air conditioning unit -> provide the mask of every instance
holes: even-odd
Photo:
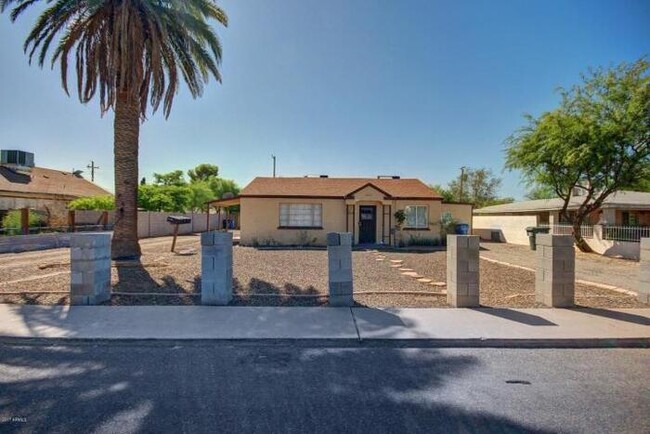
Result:
[[[9,168],[18,172],[30,172],[34,166],[34,154],[29,152],[14,150],[0,150],[0,165]]]

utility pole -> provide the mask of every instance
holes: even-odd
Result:
[[[276,156],[274,155],[272,155],[273,165],[273,176],[275,179],[276,175]]]
[[[459,202],[462,202],[463,200],[463,191],[465,175],[465,171],[467,168],[468,167],[464,166],[460,168],[461,172],[460,181],[460,186],[459,191],[460,189],[459,196]]]
[[[94,161],[91,161],[91,164],[86,167],[91,170],[91,181],[94,182],[95,170],[100,168],[99,166],[95,166]]]

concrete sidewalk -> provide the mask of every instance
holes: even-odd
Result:
[[[438,346],[547,346],[564,347],[635,346],[650,347],[650,309],[609,310],[588,308],[570,309],[401,309],[278,307],[221,307],[153,306],[112,307],[96,306],[37,306],[0,304],[0,338],[79,339],[97,339],[122,340],[145,339],[160,340],[318,340],[352,344],[362,342],[368,343],[397,342]]]

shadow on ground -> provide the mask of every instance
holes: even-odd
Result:
[[[0,404],[0,431],[5,432],[204,432],[408,432],[412,433],[489,432],[549,432],[527,423],[476,409],[461,408],[446,403],[441,388],[472,370],[481,369],[478,359],[468,355],[444,353],[436,350],[298,348],[271,346],[168,345],[136,344],[91,345],[44,347],[6,345],[0,349],[0,379],[4,387]]]
[[[234,277],[233,282],[233,288],[234,298],[230,305],[265,306],[320,306],[327,305],[328,297],[323,297],[323,293],[319,291],[313,286],[301,287],[291,283],[286,283],[281,287],[271,282],[262,279],[252,278],[246,283]]]

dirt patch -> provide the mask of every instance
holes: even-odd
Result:
[[[274,249],[266,250],[235,246],[234,251],[234,298],[231,305],[268,306],[327,306],[327,254],[325,250]],[[353,271],[356,305],[374,307],[447,307],[446,297],[438,295],[446,290],[446,252],[381,252],[360,250],[353,252]],[[143,255],[141,264],[120,264],[112,269],[111,282],[114,294],[108,305],[189,305],[200,304],[200,254],[180,255],[168,251],[169,245],[161,239],[153,243],[146,239],[142,243]],[[70,284],[69,265],[63,266],[69,255],[69,250],[61,249],[59,255],[50,252],[44,261],[21,259],[13,266],[11,261],[0,262],[0,302],[27,304],[68,304],[67,292]],[[485,306],[526,308],[539,306],[534,301],[534,272],[481,260],[481,304]],[[576,289],[576,303],[582,306],[612,308],[648,307],[637,302],[634,297],[604,289],[577,284]],[[200,250],[198,237],[180,237],[176,249],[188,252]],[[410,270],[417,278],[402,274],[401,270]]]

